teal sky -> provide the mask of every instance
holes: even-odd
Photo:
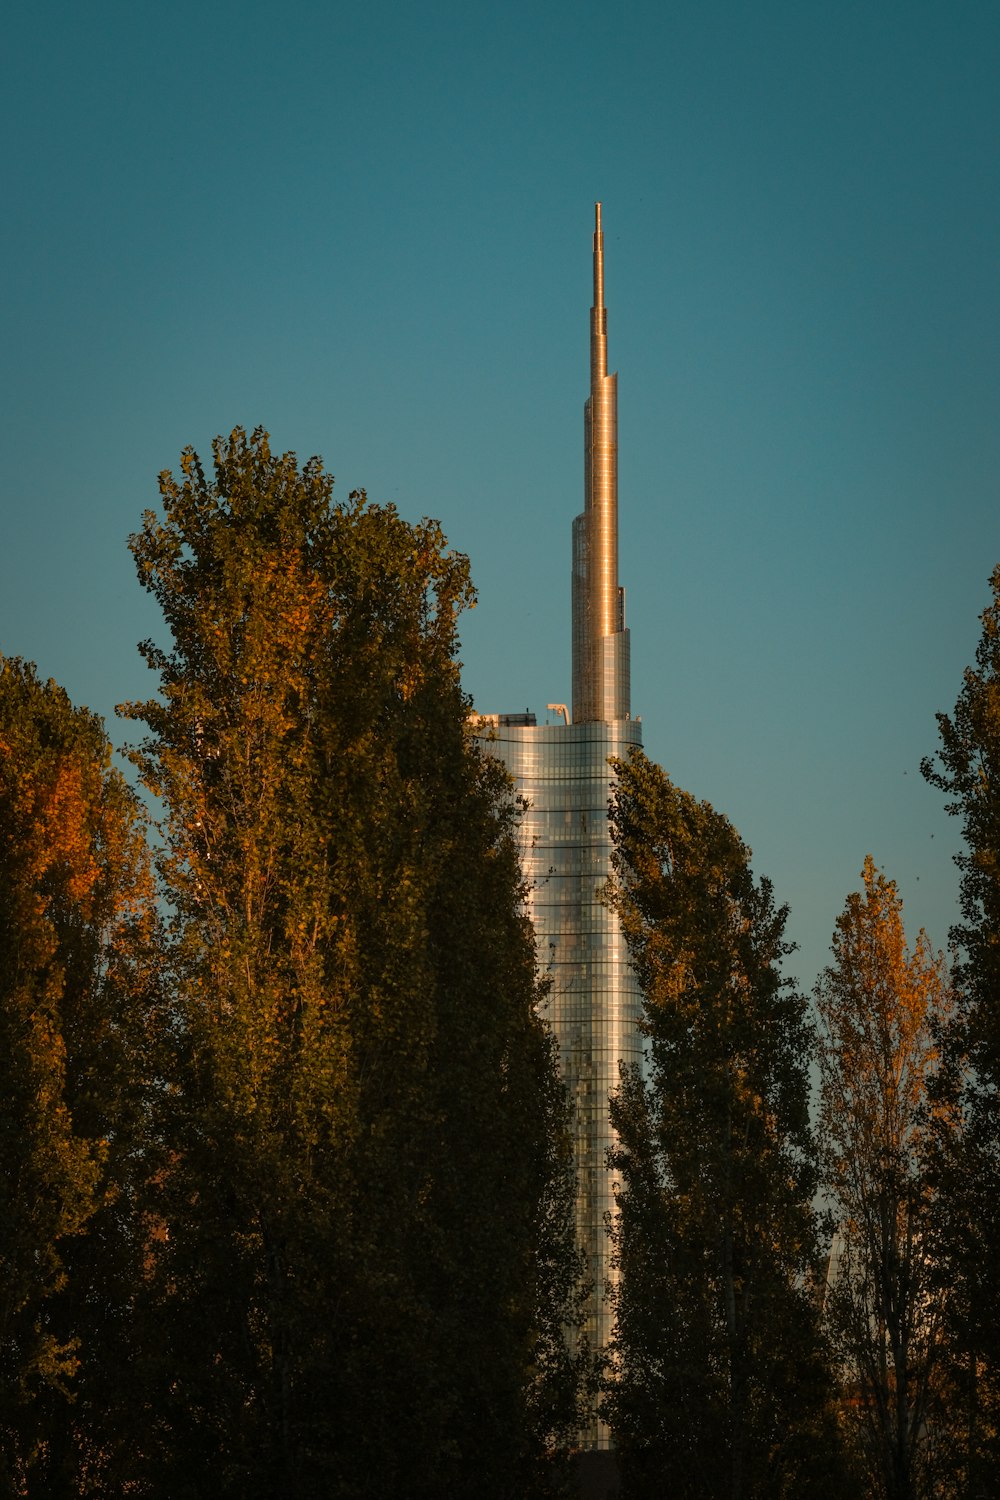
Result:
[[[995,2],[680,0],[676,3],[307,3],[36,3],[16,8],[6,23],[2,229],[0,649],[27,657],[110,720],[115,702],[151,689],[134,643],[161,630],[124,547],[164,468],[236,424],[268,427],[274,446],[323,456],[339,485],[441,520],[453,546],[469,554],[481,602],[463,628],[466,687],[484,711],[569,699],[569,533],[582,501],[582,404],[586,394],[593,200],[604,201],[610,368],[619,369],[621,562],[633,639],[633,699],[651,756],[731,818],[790,908],[798,976],[810,986],[867,851],[899,882],[911,931],[922,924],[942,946],[956,909],[955,833],[917,769],[974,653],[990,570],[1000,558],[1000,9]]]

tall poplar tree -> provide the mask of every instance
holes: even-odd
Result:
[[[850,894],[833,936],[833,960],[815,987],[821,1030],[821,1134],[824,1186],[838,1219],[837,1251],[827,1299],[828,1315],[843,1364],[849,1397],[845,1409],[858,1425],[858,1452],[865,1456],[871,1494],[890,1500],[912,1500],[939,1493],[935,1451],[948,1427],[942,1399],[945,1360],[942,1287],[934,1256],[936,1197],[925,1172],[931,1130],[955,1132],[955,1111],[938,1111],[933,1125],[928,1092],[938,1065],[937,1039],[951,1012],[951,994],[942,955],[934,954],[923,930],[908,952],[896,886],[866,857],[862,891]]]
[[[1000,1321],[994,1268],[1000,1260],[1000,564],[991,574],[992,599],[981,615],[982,629],[974,666],[968,667],[952,714],[937,714],[940,748],[921,763],[924,777],[947,796],[946,810],[959,820],[965,848],[954,857],[961,872],[961,920],[951,928],[956,1012],[942,1036],[943,1065],[934,1088],[943,1111],[961,1107],[965,1126],[959,1139],[939,1138],[933,1162],[938,1185],[937,1238],[949,1289],[950,1339],[956,1367],[956,1406],[965,1420],[958,1469],[965,1494],[991,1493],[1000,1461]]]
[[[123,1400],[121,1368],[131,1349],[130,1301],[142,1258],[141,1188],[148,1145],[148,1053],[154,1039],[155,916],[144,820],[134,796],[110,763],[110,746],[98,717],[73,706],[62,689],[19,660],[0,657],[0,1494],[66,1495],[97,1491],[127,1438],[107,1417]]]
[[[605,1408],[621,1449],[627,1496],[733,1497],[821,1494],[836,1484],[824,1357],[812,1281],[817,1253],[811,1198],[817,1181],[808,1112],[810,1033],[805,1001],[780,973],[786,910],[775,906],[769,882],[752,876],[748,850],[725,817],[674,786],[667,775],[637,750],[618,765],[611,810],[614,880],[611,892],[643,993],[649,1081],[627,1072],[611,1108],[620,1143],[611,1160],[621,1179],[616,1244],[620,1283],[615,1293],[616,1331]]]
[[[124,709],[150,731],[134,758],[165,810],[162,876],[170,903],[178,1022],[170,1099],[176,1156],[165,1176],[154,1275],[165,1317],[162,1448],[152,1455],[174,1496],[201,1493],[207,1465],[219,1495],[283,1497],[531,1493],[549,1430],[572,1405],[573,1372],[556,1325],[572,1297],[573,1251],[565,1227],[564,1107],[548,1036],[538,1018],[533,944],[523,907],[507,780],[472,740],[456,662],[456,617],[474,600],[465,559],[449,552],[435,522],[412,525],[357,493],[338,505],[320,461],[273,454],[264,431],[215,442],[213,479],[188,449],[179,476],[161,475],[162,516],[148,512],[132,546],[141,580],[162,606],[173,647],[142,646],[160,681],[160,698]]]

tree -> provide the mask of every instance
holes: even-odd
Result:
[[[114,1378],[101,1359],[108,1341],[123,1336],[128,1297],[109,1267],[111,1245],[119,1262],[137,1259],[141,1231],[134,1207],[135,1155],[144,1133],[142,1041],[148,1017],[138,955],[151,944],[155,921],[143,816],[133,794],[110,764],[110,746],[97,716],[73,707],[55,682],[41,683],[30,664],[0,657],[0,1187],[0,1490],[7,1494],[81,1493],[75,1480],[84,1467],[94,1475],[111,1457],[100,1410],[107,1407]]]
[[[922,763],[924,778],[951,798],[946,811],[960,819],[966,850],[955,857],[961,874],[961,922],[951,929],[951,942],[960,952],[955,974],[959,1003],[953,1034],[981,1087],[992,1093],[1000,1082],[1000,1010],[996,998],[1000,990],[1000,564],[990,578],[994,598],[982,615],[982,632],[976,655],[976,666],[968,668],[952,715],[936,715],[941,743],[936,759],[928,756]]]
[[[614,882],[610,891],[643,992],[650,1081],[626,1072],[611,1109],[620,1144],[611,1161],[621,1176],[616,1244],[620,1283],[615,1294],[616,1332],[605,1408],[621,1449],[629,1496],[670,1493],[686,1497],[822,1494],[824,1466],[835,1485],[824,1351],[818,1329],[813,1282],[817,1253],[811,1201],[816,1179],[808,1115],[810,1032],[805,1001],[780,974],[786,909],[776,907],[769,882],[753,880],[748,850],[726,819],[676,786],[638,750],[616,765],[618,779],[611,806]]]
[[[960,821],[965,848],[954,857],[961,872],[961,921],[952,927],[949,938],[957,956],[953,968],[956,1009],[941,1037],[942,1065],[934,1090],[942,1112],[961,1108],[965,1126],[959,1139],[936,1139],[933,1166],[938,1192],[938,1241],[950,1289],[949,1330],[965,1427],[962,1483],[969,1494],[990,1493],[1000,1459],[1000,1327],[993,1270],[1000,1257],[1000,866],[1000,564],[991,575],[992,600],[981,616],[982,630],[974,666],[968,668],[952,714],[937,714],[940,745],[937,755],[921,762],[924,777],[947,796],[946,810]]]
[[[932,1254],[935,1200],[924,1172],[929,1136],[928,1088],[938,1061],[936,1038],[951,1011],[951,994],[942,955],[933,953],[923,930],[908,953],[897,887],[866,857],[863,872],[864,892],[851,893],[837,922],[832,947],[834,960],[817,983],[816,998],[821,1025],[821,1135],[825,1186],[839,1223],[837,1268],[828,1295],[828,1311],[852,1399],[848,1408],[861,1426],[859,1449],[866,1456],[872,1494],[903,1500],[937,1493],[933,1441],[945,1424],[940,1395],[943,1360],[942,1298]],[[938,1112],[937,1130],[954,1129],[954,1115]]]
[[[565,1110],[548,1035],[538,1018],[533,945],[523,906],[508,784],[499,766],[476,749],[458,676],[456,619],[473,598],[465,559],[448,552],[435,522],[412,525],[357,493],[338,505],[320,461],[273,455],[264,431],[216,441],[212,481],[189,449],[179,478],[161,475],[162,519],[148,511],[132,546],[141,580],[159,602],[174,639],[171,652],[143,645],[162,697],[123,710],[150,730],[134,759],[165,809],[162,875],[172,910],[172,959],[178,1010],[170,1127],[177,1154],[162,1183],[162,1217],[170,1232],[156,1247],[154,1275],[172,1336],[164,1351],[163,1445],[150,1457],[176,1495],[199,1493],[207,1454],[222,1496],[488,1495],[535,1484],[541,1450],[575,1376],[551,1322],[572,1299],[572,1247],[563,1228]]]

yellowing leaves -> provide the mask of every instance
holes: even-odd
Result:
[[[928,1075],[936,1065],[935,1026],[950,1014],[952,1001],[942,956],[933,954],[925,934],[921,931],[911,952],[907,950],[902,919],[902,904],[895,886],[867,856],[862,873],[864,890],[849,896],[837,924],[833,942],[834,964],[826,970],[817,988],[817,1000],[825,1034],[825,1053],[829,1062],[828,1091],[839,1088],[859,1120],[862,1114],[883,1132],[885,1146],[895,1150],[913,1150],[920,1128]],[[831,1115],[828,1130],[847,1126],[841,1111]]]
[[[0,1219],[0,1406],[9,1414],[12,1386],[19,1399],[42,1383],[64,1390],[77,1369],[76,1342],[41,1332],[55,1324],[46,1305],[55,1292],[75,1295],[64,1241],[85,1231],[99,1205],[111,1201],[116,1188],[106,1175],[113,1141],[121,1148],[120,1117],[112,1118],[115,1087],[111,1080],[121,1034],[119,1005],[132,978],[137,935],[148,933],[154,920],[142,822],[131,794],[109,766],[109,749],[102,724],[85,710],[74,708],[57,684],[40,682],[32,667],[0,656],[0,928],[13,939],[0,946],[0,1191],[5,1207]]]
[[[918,1472],[942,1340],[940,1275],[932,1260],[934,1194],[924,1171],[929,1120],[928,1083],[937,1065],[936,1030],[951,1012],[952,997],[942,955],[933,953],[923,931],[908,951],[903,927],[902,904],[895,885],[867,856],[862,873],[863,890],[850,894],[835,927],[832,962],[815,988],[821,1026],[821,1142],[826,1190],[838,1217],[839,1270],[828,1295],[828,1316],[860,1400],[848,1407],[851,1420],[864,1421],[864,1449],[871,1471],[872,1492],[919,1491],[898,1479]],[[955,1122],[938,1115],[939,1135]]]
[[[16,841],[8,846],[8,857],[16,860],[21,891],[33,890],[40,906],[56,895],[77,905],[83,916],[89,915],[88,901],[101,872],[95,854],[95,840],[101,825],[99,777],[94,767],[69,754],[48,754],[38,757],[38,763],[26,768],[8,745],[0,746],[0,793],[5,823]]]

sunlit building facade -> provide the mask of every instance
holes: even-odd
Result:
[[[549,1014],[559,1046],[562,1068],[574,1105],[578,1237],[587,1257],[593,1290],[587,1332],[594,1347],[604,1346],[611,1333],[611,1317],[603,1292],[611,1274],[606,1215],[614,1210],[612,1180],[605,1163],[611,1139],[608,1096],[618,1082],[620,1064],[640,1062],[640,996],[617,919],[600,899],[610,868],[608,805],[613,777],[607,761],[641,742],[641,724],[631,717],[629,635],[625,624],[624,591],[618,582],[617,375],[608,373],[601,204],[597,204],[594,240],[594,304],[591,310],[590,395],[585,406],[585,505],[573,524],[572,623],[573,692],[572,719],[563,705],[549,705],[559,722],[539,725],[532,713],[483,716],[483,730],[491,735],[491,749],[507,765],[526,804],[522,827],[524,868],[541,969],[550,982]],[[606,1446],[607,1432],[597,1426],[589,1436],[593,1446]]]

